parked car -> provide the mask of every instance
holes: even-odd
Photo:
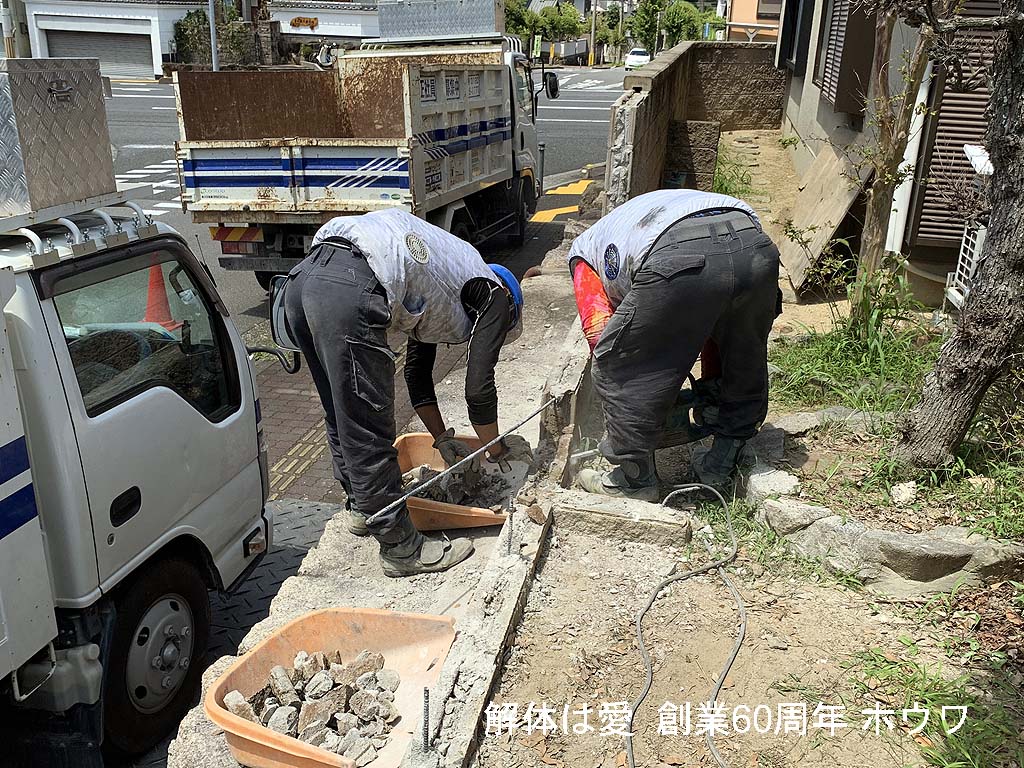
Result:
[[[625,69],[628,70],[636,69],[644,66],[651,61],[651,56],[649,52],[642,48],[634,48],[629,51],[624,60]]]

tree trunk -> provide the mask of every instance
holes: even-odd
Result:
[[[989,386],[1003,371],[1024,329],[1024,41],[1019,30],[1012,30],[997,43],[992,78],[987,144],[994,171],[991,181],[991,213],[981,264],[955,329],[942,347],[935,368],[926,376],[921,399],[904,420],[895,457],[917,467],[936,467],[948,462],[966,434],[979,405]],[[1007,0],[1007,11],[1024,11],[1024,0]]]

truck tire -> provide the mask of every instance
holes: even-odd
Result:
[[[527,228],[530,220],[531,210],[535,208],[533,201],[534,195],[532,191],[532,185],[528,187],[528,182],[523,180],[520,184],[517,202],[519,209],[515,228],[509,237],[512,245],[516,247],[521,247],[525,244],[527,235]]]
[[[210,603],[207,587],[199,570],[188,561],[170,557],[145,566],[115,598],[116,618],[104,683],[103,703],[104,747],[116,754],[137,755],[149,750],[175,729],[194,702],[202,672],[202,660],[206,652],[210,626]]]
[[[278,273],[266,271],[257,271],[254,273],[257,281],[263,290],[269,292],[271,279]]]

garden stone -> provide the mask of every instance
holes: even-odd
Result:
[[[893,505],[897,507],[906,507],[911,505],[917,500],[918,494],[918,487],[916,481],[911,481],[895,485],[890,490],[890,495]]]
[[[774,426],[793,436],[802,436],[818,427],[821,423],[819,414],[815,412],[798,412],[783,416],[771,423]]]
[[[877,559],[880,564],[906,579],[921,582],[930,582],[958,571],[968,564],[973,555],[973,550],[965,544],[945,541],[927,534],[908,534],[871,529],[858,543],[858,549],[868,558]]]
[[[765,498],[798,494],[800,489],[799,479],[791,473],[762,464],[758,464],[751,471],[746,479],[746,500],[756,503],[761,501]]]
[[[781,499],[765,499],[758,508],[756,515],[757,519],[767,524],[777,533],[784,536],[806,528],[816,521],[833,515],[832,511],[826,507],[808,504],[787,498]]]

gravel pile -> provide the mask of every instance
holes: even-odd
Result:
[[[379,750],[383,748],[399,715],[394,703],[395,693],[401,682],[399,673],[385,668],[382,654],[364,650],[351,662],[344,664],[338,651],[331,654],[298,652],[290,669],[278,665],[271,669],[268,684],[248,699],[235,689],[224,697],[224,706],[234,714],[278,732],[353,760],[357,766],[363,766],[375,759]]]

